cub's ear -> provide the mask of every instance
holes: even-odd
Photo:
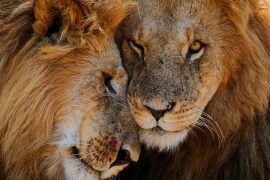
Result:
[[[36,34],[40,36],[48,36],[53,33],[59,33],[61,38],[66,38],[70,39],[86,37],[93,36],[93,35],[98,36],[104,35],[112,31],[116,28],[126,15],[130,7],[131,7],[135,4],[130,0],[66,0],[35,0],[34,9],[35,23],[33,24],[33,28]]]

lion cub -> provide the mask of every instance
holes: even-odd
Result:
[[[15,180],[30,179],[78,179],[76,180],[107,178],[115,175],[131,162],[138,160],[140,149],[135,125],[127,108],[125,100],[125,95],[127,80],[126,72],[122,66],[120,56],[113,38],[114,31],[132,5],[129,0],[107,0],[101,1],[79,0],[54,0],[16,1],[2,0],[0,7],[0,133],[0,163],[3,179],[11,179]]]

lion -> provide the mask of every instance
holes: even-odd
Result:
[[[75,0],[24,0],[16,1],[2,0],[0,6],[0,123],[0,179],[21,180],[51,179],[92,180],[103,178],[108,178],[115,175],[130,163],[138,160],[140,149],[136,123],[133,121],[127,106],[126,99],[127,74],[121,63],[120,54],[114,39],[114,32],[119,24],[134,5],[133,1],[125,0],[109,0],[97,1],[83,0],[79,1]]]
[[[144,147],[139,163],[130,166],[119,176],[123,179],[181,179],[185,180],[194,179],[202,180],[243,179],[270,179],[270,114],[269,109],[270,87],[270,8],[269,1],[257,0],[170,0],[166,1],[158,0],[138,1],[138,8],[126,18],[120,26],[116,36],[117,43],[121,50],[122,59],[129,76],[128,95],[128,101],[130,109],[139,127],[139,137]]]

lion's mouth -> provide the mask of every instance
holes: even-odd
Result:
[[[155,133],[161,134],[161,135],[166,133],[169,132],[165,130],[158,126],[155,127],[150,130]]]
[[[145,129],[141,128],[141,130],[146,131],[150,131],[152,133],[161,135],[170,134],[175,134],[180,133],[184,131],[188,130],[192,128],[192,126],[189,126],[177,131],[169,131],[165,130],[162,128],[158,126],[157,126],[153,128],[149,130],[150,129]]]

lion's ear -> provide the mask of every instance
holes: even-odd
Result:
[[[98,17],[100,27],[107,33],[107,32],[115,30],[122,21],[126,16],[129,10],[135,7],[136,5],[136,3],[134,1],[130,0],[99,0],[101,1],[100,6],[96,9]]]
[[[70,28],[81,29],[80,23],[82,23],[83,19],[84,13],[81,9],[81,7],[76,1],[70,0],[36,0],[34,4],[34,10],[35,22],[33,26],[34,32],[41,36],[44,36],[49,34],[55,32],[63,31],[65,29],[62,28]]]
[[[85,35],[102,34],[106,34],[115,29],[125,16],[128,10],[133,4],[131,0],[101,0],[97,1],[81,0],[35,0],[34,9],[35,22],[33,26],[35,33],[41,36],[49,35],[55,32],[60,32],[62,38],[64,35],[68,38],[72,37],[78,38]]]

